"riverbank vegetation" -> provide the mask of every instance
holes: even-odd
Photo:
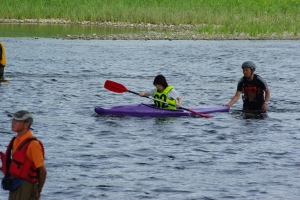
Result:
[[[0,1],[0,19],[61,19],[73,21],[108,22],[121,22],[137,24],[142,23],[176,25],[186,24],[195,26],[198,33],[215,34],[246,34],[252,36],[292,33],[296,36],[300,34],[300,0],[202,0],[84,0],[11,0],[7,1]]]

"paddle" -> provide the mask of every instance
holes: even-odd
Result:
[[[139,93],[128,90],[125,86],[119,83],[109,80],[107,80],[104,85],[105,88],[111,91],[118,93],[129,92],[134,94],[139,95]],[[186,108],[180,107],[179,108],[190,112],[200,116],[202,117],[211,118],[212,116],[208,114],[202,114],[192,110]],[[147,98],[164,103],[168,104],[167,102],[153,98],[149,97],[145,97]],[[176,106],[172,104],[170,104],[168,105],[174,106]]]

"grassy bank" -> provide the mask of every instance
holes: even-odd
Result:
[[[201,25],[197,31],[201,33],[216,34],[237,34],[244,33],[253,36],[261,35],[282,34],[286,32],[296,35],[300,34],[300,0],[84,0],[10,0],[8,1],[0,1],[0,18],[5,19],[45,19],[49,18],[76,21],[109,22],[143,23],[177,25],[182,24]]]

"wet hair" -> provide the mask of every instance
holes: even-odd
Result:
[[[154,80],[153,83],[154,86],[158,84],[162,85],[165,89],[166,88],[168,87],[168,84],[164,76],[162,75],[157,75]]]

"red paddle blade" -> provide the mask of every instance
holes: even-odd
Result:
[[[207,118],[212,118],[212,116],[208,114],[201,114],[200,116]]]
[[[119,93],[127,92],[129,91],[126,87],[121,84],[110,80],[106,80],[105,85],[104,83],[104,87],[108,90]]]
[[[202,117],[209,118],[213,117],[212,116],[208,114],[203,114],[196,112],[192,110],[188,110],[190,109],[187,110],[193,113]]]

